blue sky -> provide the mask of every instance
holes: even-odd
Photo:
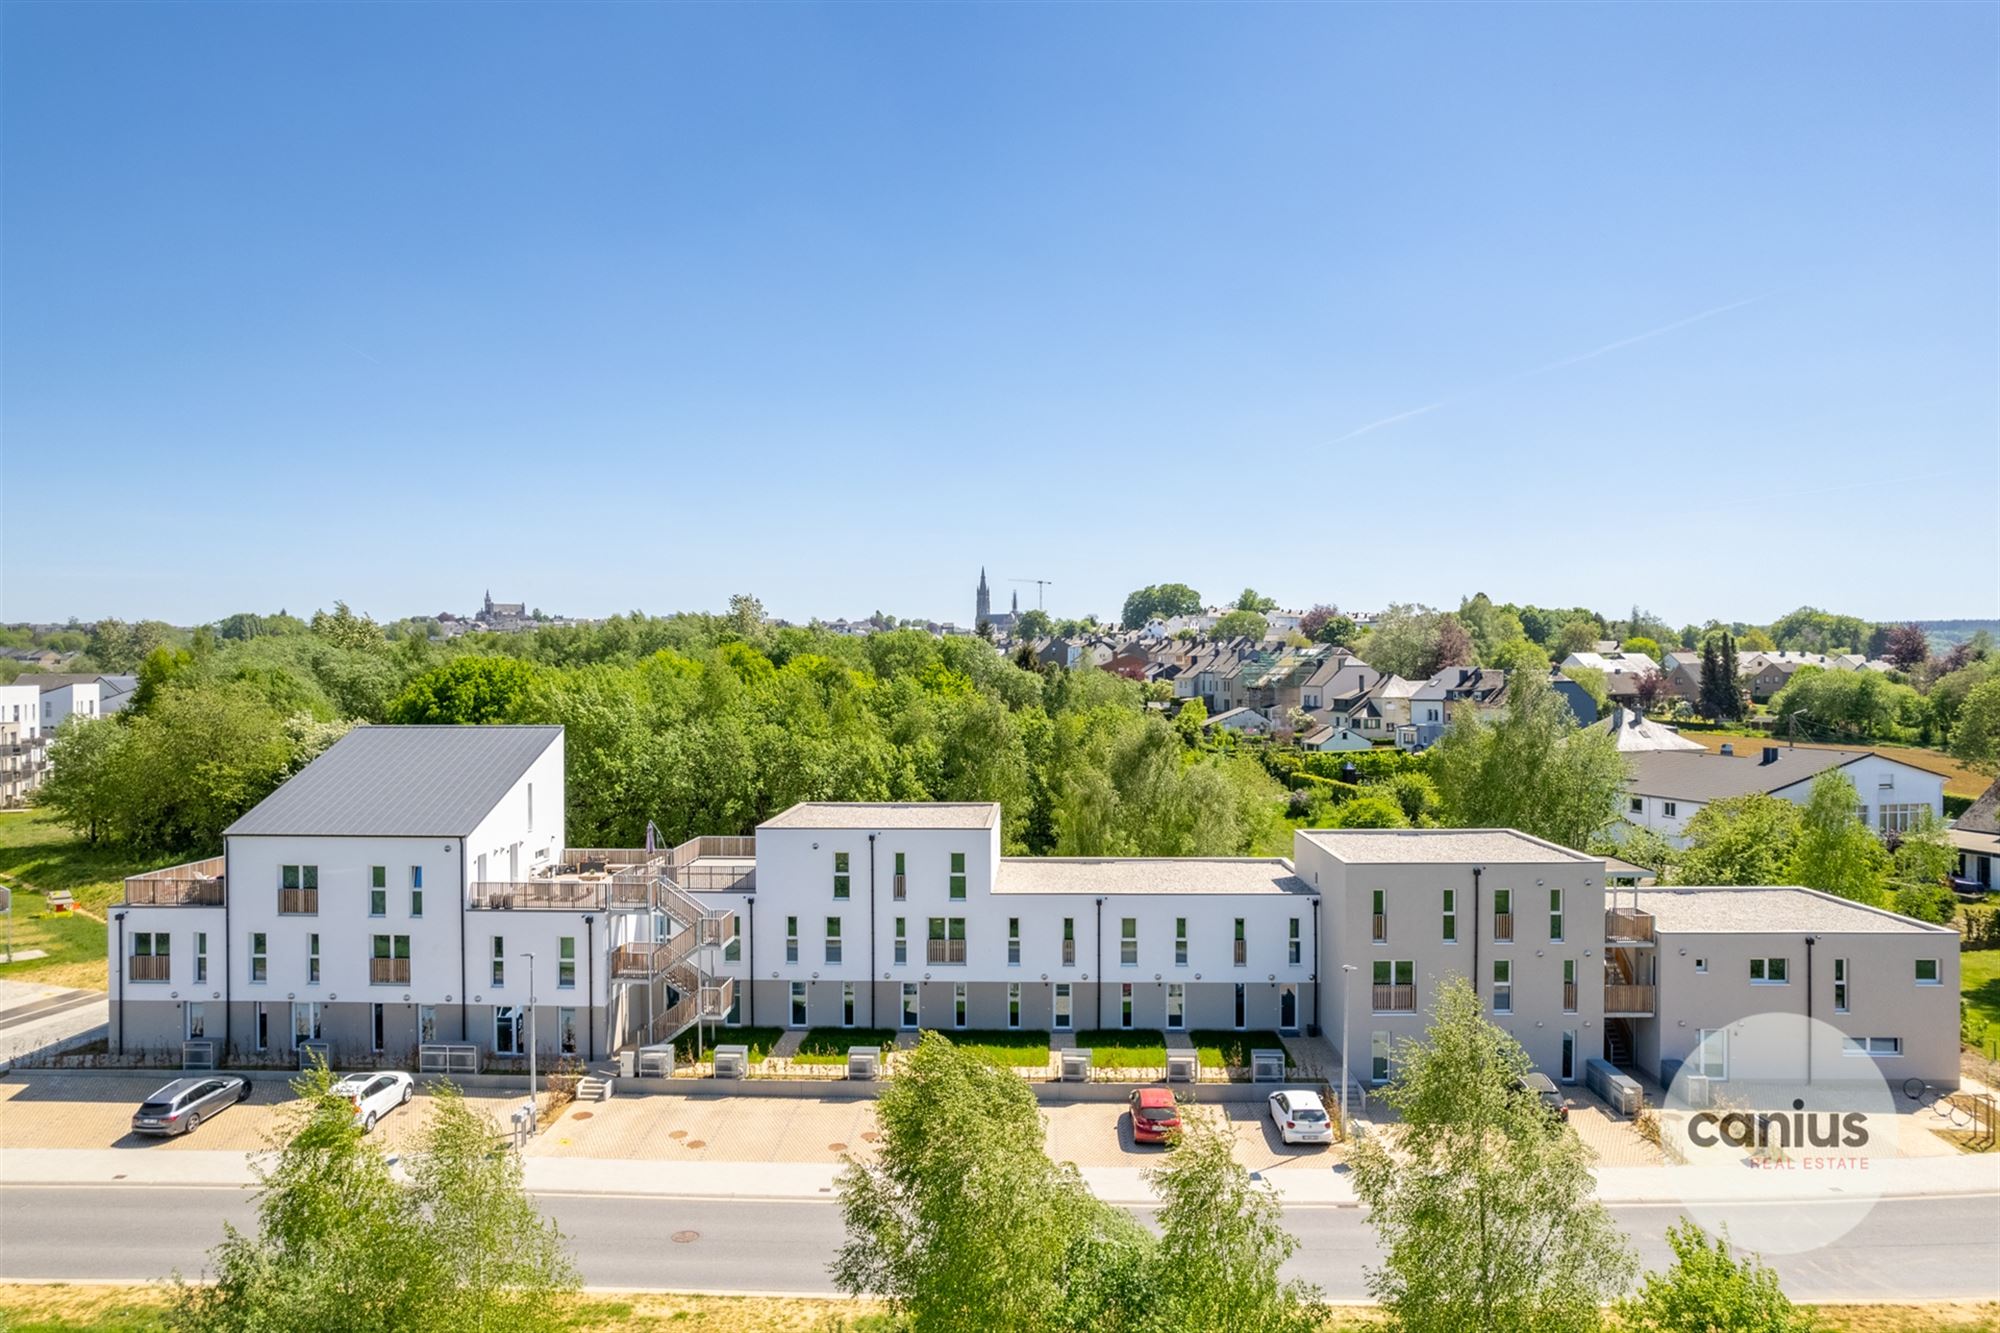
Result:
[[[2000,420],[1996,419],[2000,10],[1988,5],[996,6],[13,5],[1,9],[0,619],[155,615],[181,622],[345,599],[380,616],[470,608],[482,591],[573,614],[711,607],[746,589],[791,618],[887,612],[969,620],[975,575],[1048,577],[1051,611],[1113,615],[1131,587],[1179,579],[1222,601],[1248,582],[1288,604],[1502,599],[1762,621],[1806,602],[1875,618],[2000,614]]]

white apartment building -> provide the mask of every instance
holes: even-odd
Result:
[[[1900,832],[1912,826],[1925,808],[1942,819],[1944,775],[1875,752],[1765,745],[1755,755],[1732,752],[1717,754],[1700,751],[1628,751],[1625,755],[1629,776],[1624,822],[1658,832],[1675,846],[1686,846],[1686,825],[1706,803],[1762,792],[1802,805],[1808,802],[1815,777],[1838,768],[1856,787],[1860,820],[1879,833]]]
[[[40,722],[41,691],[36,684],[17,682],[0,686],[0,808],[17,807],[27,803],[32,792],[39,786],[47,765],[47,736]]]

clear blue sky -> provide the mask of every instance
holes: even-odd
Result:
[[[1806,602],[1870,617],[2000,614],[2000,432],[1996,432],[2000,11],[1994,5],[968,6],[9,4],[5,6],[0,619],[155,615],[181,622],[344,599],[381,617],[471,607],[482,591],[571,614],[714,607],[744,589],[789,618],[885,612],[970,620],[975,575],[1049,577],[1051,611],[1113,615],[1132,586],[1178,579],[1221,601],[1248,583],[1290,604],[1505,599],[1762,620]]]

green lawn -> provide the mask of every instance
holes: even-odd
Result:
[[[749,1059],[754,1063],[767,1057],[771,1048],[784,1034],[785,1029],[777,1027],[706,1027],[700,1033],[700,1049],[703,1058],[707,1058],[717,1045],[743,1045],[749,1047]],[[696,1059],[697,1033],[692,1028],[676,1037],[674,1044],[677,1062],[690,1062]]]
[[[885,1051],[895,1049],[896,1032],[887,1029],[814,1028],[806,1033],[794,1061],[799,1064],[841,1066],[846,1065],[849,1049],[854,1046],[879,1047]]]
[[[1966,1006],[1967,1034],[1974,1044],[1990,1052],[1994,1043],[2000,1040],[2000,949],[1961,952],[1961,994]]]
[[[1010,1030],[944,1030],[940,1033],[951,1041],[954,1046],[978,1055],[996,1064],[1011,1067],[1041,1067],[1047,1065],[1049,1053],[1049,1035],[1046,1031]]]
[[[1250,1051],[1264,1049],[1286,1050],[1278,1033],[1271,1031],[1197,1030],[1189,1034],[1204,1067],[1226,1067],[1247,1068],[1250,1063]]]
[[[1097,1029],[1077,1033],[1073,1044],[1077,1047],[1091,1050],[1093,1068],[1165,1068],[1166,1062],[1165,1033],[1155,1030],[1133,1029]]]
[[[79,915],[47,913],[37,890],[67,889],[82,907],[102,917],[112,904],[122,899],[124,877],[189,858],[146,854],[126,848],[84,843],[42,810],[0,812],[0,881],[16,892],[13,913],[13,941],[16,951],[44,950],[46,958],[8,964],[0,961],[0,978],[77,988],[106,989],[107,932],[104,923]]]

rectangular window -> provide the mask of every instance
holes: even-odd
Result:
[[[790,982],[790,1019],[792,1027],[804,1027],[807,1023],[807,990],[805,981]]]
[[[1175,928],[1175,965],[1183,967],[1188,964],[1188,941],[1187,918],[1177,916]]]
[[[1387,939],[1386,912],[1386,896],[1384,890],[1376,889],[1371,892],[1371,940],[1376,943],[1385,943]]]
[[[854,983],[848,982],[842,984],[842,1025],[850,1029],[855,1025],[856,1013],[856,988]]]
[[[532,832],[534,825],[534,788],[532,783],[527,783],[525,787],[526,805],[526,821],[527,831]]]
[[[1074,918],[1066,917],[1062,921],[1061,952],[1061,962],[1063,966],[1075,966]]]
[[[186,1006],[186,1034],[188,1040],[201,1040],[206,1038],[205,1005],[199,1002],[189,1002]]]
[[[318,984],[321,978],[320,937],[318,933],[310,933],[308,937],[308,984]]]
[[[1494,911],[1493,936],[1496,942],[1511,942],[1514,936],[1511,906],[1511,889],[1496,889],[1494,896]]]
[[[1629,809],[1631,813],[1639,814],[1643,813],[1644,805],[1643,797],[1633,797],[1629,799]]]
[[[491,984],[495,987],[503,987],[505,980],[504,936],[492,936],[491,951]]]
[[[1835,1012],[1849,1012],[1849,961],[1844,958],[1835,958],[1833,962],[1833,1003]]]
[[[562,989],[574,989],[576,984],[576,944],[575,937],[565,936],[559,938],[558,945],[557,974],[557,988]]]
[[[1442,891],[1443,896],[1441,926],[1441,937],[1444,943],[1457,943],[1456,890],[1447,888]]]
[[[1246,986],[1242,983],[1236,983],[1234,987],[1234,1027],[1239,1030],[1244,1029],[1246,1025]]]
[[[1877,1037],[1843,1037],[1843,1055],[1853,1057],[1880,1058],[1901,1056],[1902,1050],[1901,1037]]]
[[[208,978],[208,937],[206,932],[194,932],[194,980],[196,984],[206,983]]]
[[[371,866],[370,877],[370,885],[371,889],[386,890],[386,866]]]
[[[1697,1031],[1697,1045],[1688,1062],[1694,1065],[1697,1073],[1713,1080],[1726,1081],[1728,1077],[1728,1033],[1726,1029]]]
[[[1381,960],[1374,962],[1372,970],[1371,1008],[1376,1012],[1415,1012],[1414,960]]]
[[[1008,920],[1007,962],[1009,966],[1019,966],[1021,952],[1020,929],[1020,918],[1011,916]]]
[[[406,935],[385,935],[374,935],[371,941],[370,984],[410,984],[410,937]]]
[[[1564,911],[1563,890],[1558,888],[1549,890],[1549,938],[1551,942],[1561,942],[1564,938]]]
[[[379,1053],[385,1049],[385,1005],[378,1002],[370,1005],[371,1011],[371,1051]]]
[[[1390,1075],[1390,1034],[1385,1031],[1373,1031],[1370,1040],[1370,1082],[1377,1084],[1387,1083]]]
[[[1072,984],[1067,982],[1059,982],[1054,984],[1053,1007],[1053,1025],[1056,1030],[1063,1031],[1071,1030],[1072,1024]]]
[[[916,1029],[919,1025],[919,996],[917,983],[903,983],[901,990],[902,1005],[901,1026],[906,1030]]]
[[[437,1040],[437,1006],[425,1005],[418,1008],[418,1039],[421,1044],[434,1044]]]
[[[1493,1012],[1497,1014],[1511,1013],[1512,1005],[1511,960],[1500,959],[1494,961],[1493,976]]]
[[[1936,959],[1916,959],[1914,970],[1916,984],[1929,986],[1941,984],[1940,960]]]
[[[906,918],[899,916],[894,919],[893,963],[897,965],[907,965],[907,933]]]
[[[578,1050],[576,1015],[576,1008],[567,1007],[558,1009],[557,1021],[559,1050],[561,1054],[574,1056]]]
[[[414,864],[410,869],[410,878],[409,885],[412,890],[422,890],[423,886],[423,866]]]
[[[1185,1028],[1185,988],[1183,983],[1169,983],[1167,987],[1166,1004],[1166,1020],[1168,1029],[1177,1031]]]
[[[1235,966],[1241,967],[1247,965],[1247,943],[1244,918],[1235,918],[1233,925],[1233,960]]]
[[[1133,1025],[1133,987],[1131,983],[1122,983],[1120,999],[1121,1003],[1121,1028],[1130,1029]]]
[[[786,916],[785,962],[789,963],[797,963],[799,958],[798,939],[799,933],[798,926],[799,918],[795,916]]]
[[[827,917],[826,922],[825,949],[825,962],[830,965],[841,963],[843,951],[841,934],[842,926],[841,917]]]
[[[1573,1013],[1578,1012],[1578,999],[1577,964],[1574,959],[1564,959],[1562,966],[1562,1012]]]
[[[1899,804],[1883,804],[1878,807],[1878,832],[1885,834],[1893,832],[1899,834],[1908,832],[1920,822],[1922,812],[1931,807],[1920,803],[1903,803]]]
[[[282,865],[279,914],[315,914],[317,910],[317,865]]]
[[[1015,982],[1008,985],[1007,997],[1008,1007],[1008,1019],[1007,1026],[1011,1029],[1020,1029],[1022,1024],[1021,983]]]
[[[1301,923],[1300,918],[1292,917],[1288,923],[1288,964],[1295,967],[1301,965],[1302,950]]]
[[[250,936],[249,961],[249,978],[252,983],[264,983],[267,979],[267,937],[265,933],[253,932]]]
[[[424,896],[422,888],[413,886],[409,892],[409,916],[414,919],[421,919],[424,913]],[[420,868],[413,868],[417,873],[417,878],[420,879]]]
[[[1771,985],[1788,984],[1788,958],[1754,958],[1749,961],[1749,979],[1754,984],[1766,984]]]
[[[525,1033],[525,1019],[519,1010],[497,1005],[493,1010],[494,1032],[494,1050],[497,1055],[517,1055],[523,1053]]]
[[[1677,816],[1677,803],[1673,801],[1664,801],[1662,807],[1662,812],[1665,817],[1673,818]]]
[[[960,917],[928,918],[927,961],[933,964],[963,965],[966,961],[965,919]]]
[[[967,984],[962,982],[954,984],[953,991],[954,1015],[954,1027],[961,1029],[967,1027]]]
[[[139,932],[132,935],[131,960],[128,970],[128,979],[138,982],[166,982],[170,980],[170,935],[166,933]]]
[[[849,898],[851,882],[850,867],[850,853],[843,851],[833,853],[834,868],[833,879],[833,897],[838,900]]]
[[[1708,972],[1706,957],[1696,957],[1694,961],[1694,971],[1699,974]]]
[[[964,852],[952,852],[950,856],[949,897],[955,900],[964,900],[967,895],[966,858]]]
[[[894,867],[892,883],[892,897],[899,902],[907,897],[906,853],[899,851],[894,854]]]
[[[378,918],[386,915],[386,890],[379,888],[370,888],[368,899],[368,916]]]
[[[1137,923],[1136,918],[1121,918],[1120,931],[1120,966],[1135,967],[1138,961]]]

